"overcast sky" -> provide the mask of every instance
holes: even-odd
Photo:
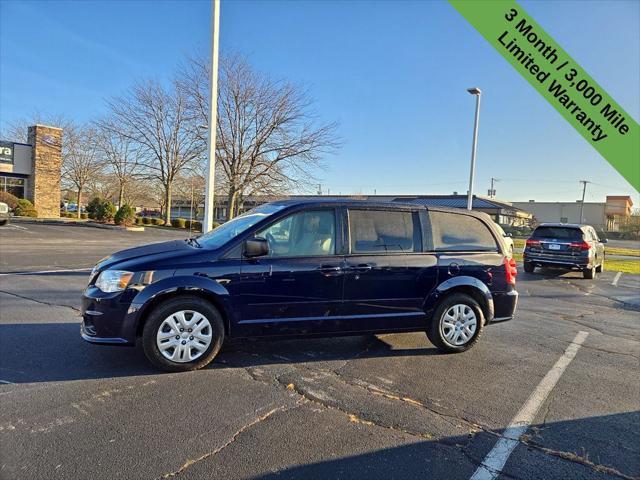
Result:
[[[223,51],[245,53],[255,67],[277,78],[287,79],[308,87],[316,101],[315,108],[323,121],[338,121],[344,145],[337,155],[326,158],[327,170],[320,173],[323,191],[332,193],[439,194],[467,190],[474,101],[465,88],[478,85],[483,91],[478,150],[477,192],[486,195],[491,176],[500,179],[496,187],[499,198],[515,201],[534,199],[572,201],[581,197],[580,179],[590,180],[586,201],[603,201],[606,194],[632,194],[636,207],[640,202],[637,192],[447,3],[432,1],[395,2],[373,1],[266,1],[222,0],[221,43]],[[0,0],[0,129],[11,122],[38,112],[43,116],[60,114],[82,122],[104,112],[104,98],[121,93],[138,78],[168,79],[187,54],[206,51],[210,36],[210,1],[24,1]],[[530,15],[638,121],[640,117],[640,1],[592,1],[520,2]]]

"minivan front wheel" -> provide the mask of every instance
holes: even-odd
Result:
[[[455,353],[466,351],[474,345],[480,336],[483,328],[484,320],[482,310],[477,302],[468,294],[456,293],[445,298],[438,306],[435,311],[427,332],[429,340],[441,351]]]
[[[171,299],[158,305],[150,314],[144,326],[142,340],[144,352],[151,363],[159,369],[172,372],[179,372],[199,369],[210,363],[220,350],[224,337],[224,328],[221,316],[215,307],[205,300],[198,297],[183,296]]]

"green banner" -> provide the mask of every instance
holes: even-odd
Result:
[[[485,39],[555,108],[636,190],[640,191],[640,125],[598,85],[524,10],[515,0],[449,0],[453,7],[482,34]]]

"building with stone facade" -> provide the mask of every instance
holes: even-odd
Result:
[[[0,141],[0,191],[6,191],[20,198],[26,198],[34,204],[39,217],[56,218],[60,215],[62,151],[63,132],[60,128],[42,125],[35,125],[28,128],[28,138],[27,143]]]

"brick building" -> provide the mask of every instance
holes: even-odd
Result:
[[[60,216],[62,148],[63,131],[56,127],[41,125],[35,125],[28,128],[28,138],[27,143],[0,141],[0,191],[6,191],[20,198],[26,198],[34,204],[39,217],[56,218]]]

